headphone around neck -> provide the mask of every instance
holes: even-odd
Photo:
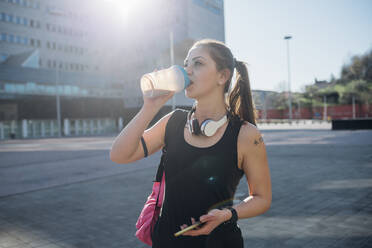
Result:
[[[227,121],[227,114],[223,116],[220,120],[216,121],[209,119],[204,120],[200,126],[198,120],[195,118],[191,118],[192,114],[195,112],[196,108],[194,106],[189,112],[187,116],[187,118],[188,128],[191,134],[198,135],[202,135],[210,137],[214,135],[220,127],[226,123]]]

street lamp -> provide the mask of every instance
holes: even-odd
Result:
[[[287,51],[288,67],[288,96],[289,112],[289,119],[292,120],[292,109],[291,98],[291,94],[290,77],[290,66],[289,45],[289,40],[293,37],[291,36],[285,36],[284,39],[287,40]]]
[[[61,137],[61,121],[60,104],[60,98],[58,90],[58,72],[58,65],[59,67],[57,60],[56,63],[56,78],[55,82],[56,98],[56,109],[57,113],[58,131],[58,137]]]
[[[58,130],[58,137],[61,137],[61,122],[60,103],[60,98],[58,90],[59,78],[59,73],[58,68],[59,70],[59,66],[58,59],[57,61],[58,56],[54,55],[54,57],[56,64],[56,74],[55,81],[56,99],[56,110],[57,114]],[[57,8],[49,8],[48,11],[50,15],[57,16],[63,16],[64,14],[64,12]],[[58,50],[57,46],[58,46],[56,43],[56,51]]]

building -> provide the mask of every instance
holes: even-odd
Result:
[[[123,115],[125,121],[142,106],[142,96],[139,84],[142,75],[157,68],[164,68],[171,65],[171,32],[173,39],[174,64],[182,64],[189,47],[197,40],[204,38],[211,38],[224,41],[224,11],[223,0],[190,0],[176,1],[172,0],[136,1],[125,5],[118,1],[88,0],[0,0],[0,120],[43,119],[56,119],[58,105],[60,106],[61,118],[116,118]],[[180,93],[176,95],[176,106],[190,106],[192,101]],[[171,100],[166,106],[172,106]]]

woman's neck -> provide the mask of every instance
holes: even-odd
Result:
[[[216,121],[221,119],[225,114],[226,116],[227,108],[226,104],[222,101],[216,101],[214,98],[214,101],[209,101],[211,102],[205,101],[197,101],[196,105],[196,109],[194,113],[194,118],[197,118],[200,122],[205,120],[206,119],[211,119]]]

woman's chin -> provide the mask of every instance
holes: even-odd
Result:
[[[190,85],[189,87],[185,89],[185,96],[189,98],[193,98],[193,95],[191,87],[192,88]]]

